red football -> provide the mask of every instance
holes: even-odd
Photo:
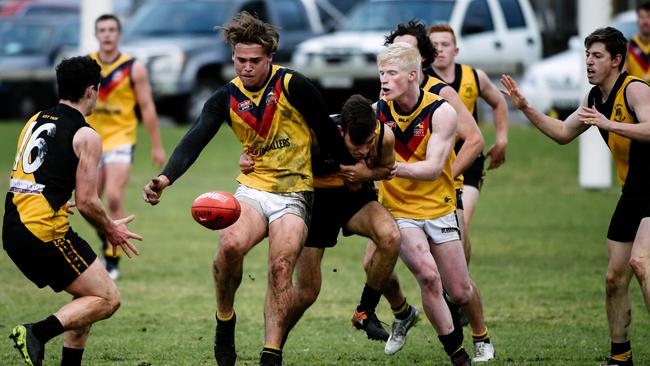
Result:
[[[240,203],[233,195],[227,192],[219,191],[211,191],[200,195],[193,201],[191,210],[192,216],[198,223],[210,229],[215,230],[226,228],[235,222],[239,218],[241,211]]]

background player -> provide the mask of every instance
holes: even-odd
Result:
[[[110,217],[124,217],[124,206],[125,192],[131,170],[136,139],[137,121],[136,106],[140,113],[143,124],[146,128],[151,140],[151,159],[160,168],[165,160],[165,153],[161,143],[155,106],[153,101],[146,68],[131,56],[121,53],[118,47],[121,36],[121,24],[118,18],[110,13],[97,18],[95,22],[95,35],[99,45],[99,51],[89,54],[102,67],[99,95],[95,111],[87,120],[102,138],[103,152],[101,160],[99,187],[100,196],[105,192]],[[106,267],[112,279],[117,279],[120,274],[118,265],[119,257],[109,247],[101,234]]]
[[[637,14],[637,21],[638,33],[634,34],[628,45],[625,66],[627,71],[630,75],[638,77],[648,82],[650,82],[650,53],[650,2],[646,1],[638,5],[636,10]]]

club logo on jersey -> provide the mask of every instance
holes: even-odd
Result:
[[[415,122],[413,133],[413,136],[423,137],[426,133],[426,128],[423,123],[421,117],[418,117]]]
[[[243,101],[238,103],[238,111],[242,112],[245,111],[249,111],[253,109],[253,104],[251,100],[245,100]]]
[[[622,122],[623,120],[623,106],[620,104],[616,104],[614,108],[614,120],[618,122]]]
[[[464,98],[469,99],[473,98],[477,95],[475,95],[473,85],[470,83],[466,83],[461,86],[461,88],[463,95]]]
[[[266,100],[266,105],[275,104],[279,103],[278,102],[278,99],[274,92],[271,92],[267,95]]]

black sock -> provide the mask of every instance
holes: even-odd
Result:
[[[410,306],[405,298],[404,301],[401,305],[396,308],[391,308],[396,319],[403,320],[407,318],[409,316],[410,312]]]
[[[273,363],[276,363],[281,364],[282,360],[282,350],[275,347],[269,346],[264,346],[262,351],[260,355],[260,362],[266,362],[273,361]]]
[[[63,347],[62,352],[61,366],[81,366],[81,362],[84,350],[85,349],[78,349]]]
[[[450,333],[446,335],[438,336],[439,340],[443,345],[445,352],[453,359],[461,355],[467,355],[464,349],[463,342],[463,337],[462,328],[457,328]]]
[[[47,343],[48,341],[64,332],[64,328],[60,321],[54,315],[50,315],[49,317],[39,322],[35,323],[32,327],[32,331],[34,335],[37,339],[43,343]]]
[[[621,361],[625,362],[631,359],[631,345],[630,341],[621,343],[617,343],[611,342],[611,352],[610,358],[614,361]]]
[[[381,297],[381,291],[373,289],[366,284],[364,287],[361,298],[360,303],[357,307],[357,310],[362,311],[369,311],[374,312],[378,304]]]

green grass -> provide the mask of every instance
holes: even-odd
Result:
[[[605,235],[619,190],[589,191],[578,188],[577,169],[577,142],[561,148],[533,129],[517,125],[511,129],[507,163],[501,169],[489,172],[472,227],[473,249],[472,275],[481,287],[486,317],[499,358],[490,365],[596,365],[610,351],[604,304],[604,274],[607,265]],[[122,308],[110,319],[94,325],[84,358],[87,365],[214,365],[212,354],[215,303],[210,265],[217,246],[217,234],[194,223],[190,215],[190,201],[207,190],[234,190],[240,149],[231,132],[225,127],[188,172],[164,193],[162,204],[152,208],[141,200],[141,188],[158,171],[149,163],[147,139],[143,129],[128,193],[127,212],[137,215],[130,228],[146,237],[140,246],[142,256],[122,264],[123,277],[118,283],[123,299]],[[363,333],[353,330],[349,321],[365,280],[361,264],[366,240],[356,237],[342,239],[337,247],[327,251],[322,265],[323,287],[319,298],[292,333],[285,349],[285,365],[446,365],[448,361],[433,330],[425,318],[411,331],[405,349],[390,358],[383,354],[383,344],[368,341]],[[256,365],[263,340],[263,301],[266,284],[266,241],[247,254],[243,281],[236,298],[238,355],[240,365]],[[69,300],[67,295],[37,288],[22,276],[4,252],[0,252],[0,334],[7,334],[14,324],[42,319]],[[635,280],[632,285],[633,312],[632,341],[637,365],[650,365],[650,320]],[[5,191],[21,123],[0,123],[0,191]],[[410,302],[420,305],[419,291],[414,280],[401,263],[396,267]],[[185,127],[163,127],[162,132],[168,154],[183,134]],[[98,239],[78,214],[72,220],[73,227],[98,250]],[[0,364],[17,364],[18,357],[9,340],[0,341]],[[58,365],[62,341],[60,336],[48,344],[46,365]],[[389,323],[391,317],[387,303],[381,300],[379,317]],[[487,141],[493,140],[493,129],[486,129]],[[466,328],[466,346],[472,347]]]

